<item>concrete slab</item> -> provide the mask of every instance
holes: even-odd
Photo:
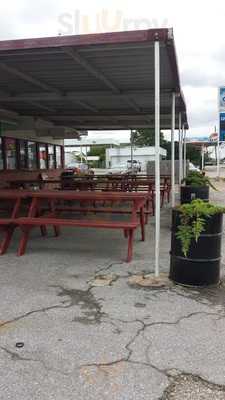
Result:
[[[196,290],[184,288],[166,283],[161,287],[133,285],[134,277],[154,272],[154,219],[148,226],[146,243],[140,242],[140,232],[136,233],[133,262],[129,264],[123,262],[126,252],[126,242],[120,232],[64,229],[61,237],[57,239],[50,235],[45,239],[41,238],[38,231],[33,232],[27,254],[19,259],[15,254],[18,242],[18,232],[14,238],[13,243],[8,254],[0,259],[0,399],[29,400],[69,400],[98,399],[127,400],[213,399],[225,399],[225,348],[224,342],[225,320],[225,285],[215,288]],[[170,211],[166,208],[162,213],[161,243],[160,256],[161,272],[168,273],[169,267],[170,232]],[[224,196],[223,192],[215,194],[216,201],[221,204]],[[21,348],[15,347],[18,342],[25,344]]]

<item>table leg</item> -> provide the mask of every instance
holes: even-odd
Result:
[[[155,194],[153,191],[152,196],[152,207],[153,217],[155,214]]]
[[[15,229],[16,225],[11,225],[7,227],[4,227],[3,229],[5,233],[4,237],[0,245],[0,255],[1,255],[5,254],[9,246]],[[21,200],[20,198],[16,200],[11,216],[12,219],[18,217],[19,211],[21,204]]]
[[[11,218],[17,218],[19,213],[20,205],[21,207],[21,199],[17,199],[12,212]]]
[[[145,241],[145,216],[144,207],[141,207],[140,212],[140,221],[141,227],[142,241]]]
[[[54,217],[56,216],[56,210],[54,200],[51,200],[50,202],[50,206],[51,212]],[[55,236],[56,237],[60,236],[60,228],[59,226],[55,226],[54,224],[54,228]]]
[[[43,237],[47,236],[47,230],[46,226],[42,225],[41,227],[40,225],[41,234]],[[37,203],[37,217],[40,217],[41,215],[41,208],[39,203]]]
[[[128,264],[132,259],[133,251],[133,244],[134,230],[132,229],[130,229],[128,233],[128,247],[127,260]]]
[[[164,202],[165,190],[163,189],[161,193],[161,202],[160,207],[162,208],[164,204]]]
[[[15,227],[16,226],[11,226],[4,229],[5,230],[5,234],[4,238],[1,243],[0,248],[0,255],[1,255],[5,254],[10,244]]]
[[[145,222],[146,226],[148,224],[148,220],[150,211],[150,198],[148,198],[146,204],[146,209]]]
[[[127,238],[128,238],[128,232],[125,228],[124,233],[124,237]]]
[[[144,210],[144,206],[143,204],[140,208],[140,202],[138,201],[134,201],[133,205],[132,214],[132,221],[135,221],[136,223],[137,219],[138,211],[140,211],[139,219],[141,228],[141,233],[142,241],[146,240],[145,239],[145,221]]]
[[[29,237],[29,233],[32,228],[32,226],[21,226],[22,234],[20,241],[18,250],[17,254],[18,256],[22,256],[25,252],[27,243]],[[36,216],[37,216],[39,208],[39,203],[37,198],[33,198],[29,209],[28,216],[28,217],[33,218]]]
[[[17,255],[20,256],[24,255],[26,250],[27,243],[29,238],[29,233],[32,228],[30,227],[22,226],[24,227],[21,227],[23,234],[22,232],[22,236],[20,240],[18,251]]]

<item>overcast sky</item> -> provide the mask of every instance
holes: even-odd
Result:
[[[134,2],[126,0],[93,1],[51,0],[9,0],[0,2],[0,40],[17,38],[38,37],[69,33],[74,34],[92,32],[134,29],[142,29],[160,27],[173,27],[178,57],[182,85],[187,104],[190,129],[189,134],[193,136],[206,136],[212,133],[217,122],[217,87],[225,84],[225,35],[223,30],[225,17],[225,2],[221,0],[215,0],[211,2],[191,0],[185,2],[180,0],[159,0],[155,1],[147,0],[141,0]]]

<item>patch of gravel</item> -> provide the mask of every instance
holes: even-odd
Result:
[[[163,397],[159,400],[225,400],[225,387],[220,386],[209,383],[205,381],[200,378],[189,375],[181,375],[176,378],[170,386],[165,390]]]

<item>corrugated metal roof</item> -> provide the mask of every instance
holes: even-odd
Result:
[[[153,29],[151,30],[70,36],[60,36],[53,38],[30,39],[9,41],[0,41],[0,107],[16,113],[18,120],[24,116],[30,116],[43,118],[58,126],[66,126],[78,129],[124,129],[154,126],[154,41],[159,39],[161,62],[160,66],[161,84],[161,129],[167,129],[171,128],[171,100],[173,91],[177,93],[176,102],[176,111],[182,113],[182,122],[187,124],[186,107],[181,89],[174,41],[172,31],[168,29]]]

